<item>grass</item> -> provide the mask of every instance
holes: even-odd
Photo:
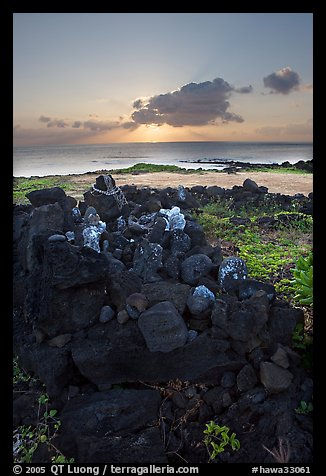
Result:
[[[165,172],[189,173],[198,172],[194,169],[186,169],[173,165],[147,164],[149,163],[139,163],[127,168],[111,170],[108,172],[111,173],[118,174],[133,173],[137,172],[142,173]]]
[[[59,187],[68,192],[70,183],[69,178],[64,176],[50,176],[48,177],[29,177],[31,178],[20,177],[14,178],[13,183],[13,202],[17,204],[26,203],[30,203],[26,196],[30,192],[34,190],[38,190],[46,188]]]
[[[253,205],[236,211],[232,207],[232,202],[221,199],[202,207],[198,216],[198,221],[203,227],[207,236],[212,243],[220,242],[224,255],[235,255],[245,260],[248,269],[248,273],[251,278],[271,283],[275,286],[277,292],[292,301],[295,294],[295,288],[291,282],[296,262],[300,256],[306,257],[312,249],[312,237],[313,221],[311,216],[297,213],[297,220],[290,220],[286,223],[277,221],[273,228],[262,228],[258,223],[258,218],[273,215],[276,219],[280,215],[284,215],[292,213],[283,211],[274,203],[268,200],[257,207]],[[231,217],[250,218],[251,222],[245,225],[236,225],[229,221]]]
[[[261,166],[262,167],[251,167],[246,169],[245,167],[241,170],[246,170],[252,172],[265,172],[280,173],[295,174],[299,175],[306,174],[311,174],[312,172],[303,169],[299,169],[295,167],[282,167],[282,166],[270,168]]]

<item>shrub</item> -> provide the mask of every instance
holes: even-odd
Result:
[[[296,293],[294,299],[298,301],[298,303],[302,305],[313,306],[313,254],[311,253],[305,258],[301,256],[296,262],[296,266],[293,272],[294,279],[290,282],[295,286]]]

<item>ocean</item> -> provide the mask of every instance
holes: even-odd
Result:
[[[188,169],[222,169],[225,165],[210,163],[201,163],[201,161],[235,161],[268,164],[280,164],[287,161],[292,164],[302,160],[306,161],[313,158],[313,143],[307,143],[227,142],[159,142],[155,143],[115,143],[103,145],[61,145],[25,147],[13,147],[13,176],[21,177],[78,174],[103,170],[125,168],[141,162],[166,165],[175,165]]]

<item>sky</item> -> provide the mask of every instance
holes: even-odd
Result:
[[[14,145],[21,146],[126,142],[212,141],[243,141],[312,142],[313,124],[313,13],[15,13],[13,17],[13,128]]]

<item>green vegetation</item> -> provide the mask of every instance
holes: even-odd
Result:
[[[306,415],[312,412],[313,412],[313,406],[312,402],[306,403],[308,402],[302,401],[301,400],[299,407],[296,408],[295,411],[298,414],[302,414]]]
[[[14,463],[32,463],[35,452],[40,448],[40,445],[46,445],[47,450],[53,463],[74,463],[74,458],[67,459],[55,445],[55,439],[59,431],[61,424],[60,418],[58,419],[57,410],[50,408],[49,396],[45,393],[41,392],[35,392],[35,404],[37,407],[37,423],[34,425],[21,425],[14,429],[13,434],[13,451]],[[19,387],[20,384],[38,383],[36,379],[31,377],[26,371],[19,367],[18,360],[16,356],[13,361],[13,376],[14,388]]]
[[[246,171],[244,170],[251,172],[267,172],[278,173],[297,174],[299,175],[304,174],[310,174],[313,172],[311,171],[297,168],[294,166],[286,167],[278,166],[280,167],[275,166],[272,168],[266,167],[260,166],[262,167],[251,167],[247,169],[244,166],[243,170]]]
[[[297,293],[294,297],[300,304],[305,305],[313,306],[313,254],[311,253],[305,258],[300,256],[296,262],[296,266],[293,272],[294,278],[291,282],[294,286]]]
[[[293,345],[293,349],[297,351],[300,356],[303,367],[308,370],[312,370],[313,366],[313,339],[311,329],[308,328],[308,325],[304,325],[303,323],[298,323],[295,328],[292,337]]]
[[[236,437],[236,433],[232,433],[229,437],[230,428],[226,426],[221,426],[217,424],[212,420],[208,423],[206,423],[206,428],[203,432],[205,435],[204,440],[203,440],[208,452],[210,461],[214,460],[220,453],[224,452],[226,447],[230,446],[232,450],[237,451],[240,449],[240,442]]]
[[[69,189],[69,178],[64,176],[51,176],[47,177],[29,177],[31,178],[20,177],[14,178],[13,183],[13,202],[18,204],[21,203],[29,203],[28,199],[26,198],[26,194],[32,191],[46,188],[59,187],[66,191]]]
[[[130,167],[121,169],[109,170],[108,172],[112,174],[118,174],[133,173],[138,172],[140,173],[165,172],[189,173],[190,172],[186,169],[173,165],[147,164],[149,163],[139,163]],[[194,170],[191,171],[194,172]]]
[[[236,255],[245,260],[250,278],[272,283],[275,287],[277,292],[293,300],[296,293],[295,284],[292,280],[293,276],[292,271],[298,258],[309,256],[312,246],[311,241],[313,222],[312,217],[307,215],[296,212],[295,205],[293,211],[289,212],[282,211],[277,203],[269,198],[256,206],[252,204],[240,209],[234,209],[233,201],[220,199],[205,206],[199,211],[198,220],[203,226],[206,234],[212,242],[220,241],[224,255],[229,254]],[[275,222],[272,226],[266,227],[259,225],[259,219],[268,216],[275,217]],[[229,218],[250,218],[250,222],[242,225],[232,223]]]

